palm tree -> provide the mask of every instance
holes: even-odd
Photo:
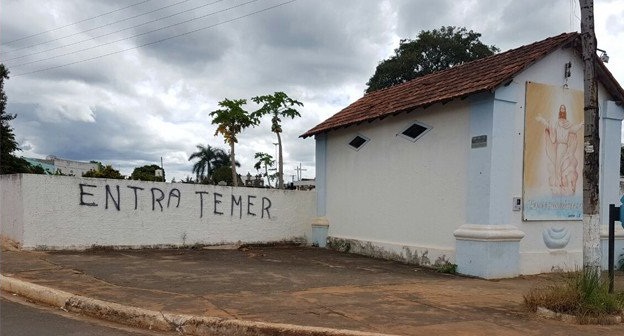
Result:
[[[268,95],[253,97],[251,100],[258,104],[262,104],[261,108],[251,114],[256,118],[259,118],[265,115],[272,115],[271,121],[272,121],[271,131],[277,135],[279,152],[278,150],[278,171],[277,175],[278,179],[278,189],[284,189],[283,174],[283,157],[281,135],[282,130],[281,123],[281,117],[289,117],[293,119],[301,116],[297,110],[292,107],[296,105],[303,106],[302,102],[289,98],[284,92],[276,92],[272,95]]]
[[[223,108],[214,111],[209,114],[213,117],[212,124],[218,125],[215,135],[222,134],[226,143],[230,144],[230,161],[232,169],[232,177],[234,186],[238,187],[238,181],[236,172],[235,145],[238,141],[237,136],[244,129],[250,126],[254,126],[258,124],[258,118],[250,114],[241,107],[246,103],[246,99],[229,100],[227,98],[217,104]]]
[[[205,178],[210,177],[212,171],[222,165],[223,157],[228,155],[221,149],[207,145],[205,147],[202,145],[197,145],[196,147],[198,151],[191,154],[188,159],[190,161],[196,159],[200,159],[193,166],[192,172],[196,174],[196,179],[198,183],[203,182]]]
[[[254,158],[258,160],[255,164],[254,167],[256,170],[260,170],[263,165],[264,167],[265,172],[264,174],[267,178],[268,186],[271,187],[271,178],[268,173],[268,166],[272,166],[274,162],[273,157],[270,155],[266,153],[260,152],[256,152]]]

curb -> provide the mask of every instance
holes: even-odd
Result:
[[[20,295],[29,299],[68,311],[131,326],[152,330],[165,331],[176,331],[183,335],[206,336],[210,335],[253,336],[269,336],[273,335],[296,336],[393,336],[388,334],[355,331],[351,330],[304,326],[276,323],[261,322],[177,314],[150,310],[90,298],[35,284],[0,274],[0,290]]]
[[[537,316],[542,318],[556,320],[561,321],[565,323],[572,324],[584,324],[603,325],[607,325],[622,324],[622,316],[616,315],[606,316],[600,319],[596,318],[586,318],[585,323],[581,323],[580,318],[576,316],[563,313],[558,313],[546,308],[542,307],[537,307],[536,314]]]

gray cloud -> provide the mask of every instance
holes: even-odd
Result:
[[[574,15],[569,1],[452,1],[376,0],[324,1],[302,0],[271,10],[163,42],[90,61],[24,76],[17,74],[61,65],[131,48],[160,39],[208,26],[278,4],[279,0],[264,0],[152,34],[132,38],[96,49],[79,52],[82,48],[133,35],[245,2],[241,0],[227,0],[186,14],[52,52],[18,61],[22,62],[66,53],[70,55],[11,70],[13,76],[5,85],[9,101],[9,112],[19,114],[12,124],[26,155],[43,156],[51,154],[78,160],[97,160],[112,164],[128,175],[136,165],[159,163],[162,156],[168,178],[190,176],[192,163],[187,160],[197,144],[208,144],[227,149],[221,137],[215,137],[209,114],[223,98],[247,98],[280,90],[305,103],[299,119],[284,121],[285,172],[292,175],[299,162],[307,170],[303,176],[314,177],[314,139],[298,139],[298,136],[360,97],[378,62],[392,53],[400,38],[414,38],[419,31],[438,28],[443,25],[464,26],[482,34],[482,41],[506,50],[570,30]],[[0,19],[2,42],[0,60],[97,36],[208,3],[195,0],[138,18],[16,53],[3,53],[23,46],[82,31],[174,3],[162,0],[154,1],[8,45],[7,41],[98,15],[131,4],[124,0],[52,0],[43,2],[32,0],[4,0]],[[237,146],[237,158],[243,165],[239,171],[255,173],[253,155],[260,150],[274,155],[275,136],[266,120],[262,125],[244,131]],[[619,20],[624,11],[617,1],[597,1],[598,8],[608,3],[609,15],[597,18],[604,41],[618,41],[624,33],[624,27]],[[616,78],[624,79],[616,58],[622,53],[620,45],[608,45]]]

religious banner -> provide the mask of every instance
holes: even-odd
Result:
[[[583,172],[583,91],[569,89],[563,86],[556,86],[527,82],[526,91],[523,190],[524,203],[523,216],[525,220],[582,220],[583,204],[582,176]]]

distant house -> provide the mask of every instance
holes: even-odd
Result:
[[[316,139],[317,223],[329,224],[329,246],[352,252],[390,258],[418,264],[457,263],[459,272],[487,278],[495,278],[579,268],[582,263],[583,64],[580,55],[580,38],[578,33],[566,33],[482,59],[424,76],[403,84],[369,93],[302,135]],[[624,91],[602,62],[598,61],[601,156],[601,210],[619,201],[619,166],[621,122],[624,117]],[[624,233],[618,230],[618,244],[624,243]]]
[[[41,166],[47,173],[53,174],[58,172],[66,175],[79,176],[79,177],[90,170],[98,170],[98,165],[94,163],[77,161],[62,159],[52,155],[48,155],[45,159],[29,158],[23,158],[26,160],[32,165]]]
[[[39,159],[33,158],[22,157],[22,159],[26,160],[31,166],[38,166],[42,168],[46,174],[53,174],[56,172],[56,168],[52,160]]]

